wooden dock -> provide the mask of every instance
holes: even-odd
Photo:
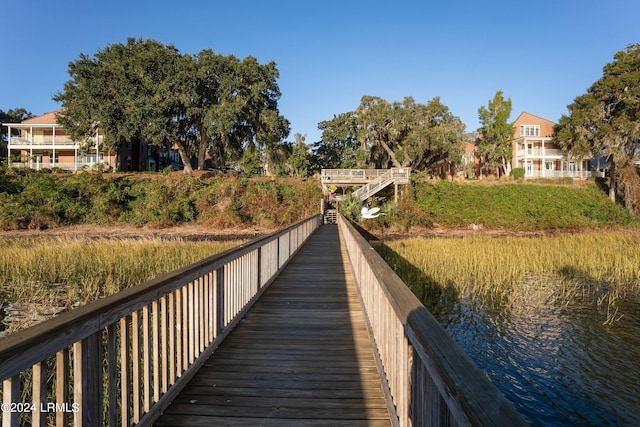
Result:
[[[330,426],[343,425],[390,426],[391,421],[380,375],[344,245],[335,225],[325,225],[320,228],[287,266],[261,298],[156,422],[155,426],[266,425],[323,425]]]

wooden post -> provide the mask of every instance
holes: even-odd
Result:
[[[117,323],[108,326],[107,331],[107,338],[108,342],[107,353],[107,375],[108,397],[108,405],[107,407],[109,419],[109,425],[114,426],[118,424],[118,411],[117,374],[117,362],[118,358],[117,349]]]
[[[180,350],[176,348],[176,330],[178,327],[175,319],[180,317],[176,316],[175,308],[176,306],[176,298],[177,292],[173,292],[169,294],[168,301],[168,316],[169,324],[168,328],[169,336],[169,370],[168,385],[172,386],[175,382],[177,374],[176,369],[176,359],[178,359],[177,365],[179,365]]]
[[[17,375],[3,381],[3,405],[11,405],[11,403],[20,402],[20,376]],[[3,427],[19,427],[20,425],[19,412],[14,412],[10,411],[2,411],[2,423]]]
[[[121,418],[120,416],[122,426],[128,426],[130,421],[129,400],[129,388],[131,377],[129,368],[130,364],[129,345],[129,325],[128,318],[126,316],[120,319],[120,359],[121,395],[120,404]]]
[[[74,401],[78,406],[78,411],[74,413],[74,425],[79,426],[88,426],[101,425],[103,421],[102,415],[103,395],[101,336],[101,332],[96,332],[81,341],[74,344]]]
[[[144,306],[142,310],[142,340],[143,372],[143,409],[144,413],[148,412],[151,406],[151,352],[149,324],[149,306]]]
[[[224,301],[225,297],[224,288],[224,267],[219,267],[216,271],[215,289],[216,301],[216,336],[218,336],[224,327],[224,308],[225,304]]]
[[[47,370],[46,361],[42,361],[33,365],[32,370],[32,401],[35,409],[32,413],[32,426],[35,427],[39,426],[43,427],[47,425],[47,420],[46,411],[42,413],[41,408],[45,407],[47,403]]]
[[[69,349],[66,348],[56,353],[56,369],[55,400],[58,405],[69,404]],[[68,415],[67,411],[58,411],[56,414],[56,426],[64,426],[68,425]]]
[[[168,336],[167,325],[168,321],[167,316],[167,296],[161,298],[160,303],[160,313],[161,349],[160,347],[161,354],[161,358],[160,362],[162,371],[161,376],[161,393],[164,394],[168,389],[168,373],[167,369],[168,361],[168,348],[167,342]]]
[[[132,324],[131,331],[131,353],[132,363],[131,380],[132,386],[133,422],[137,424],[140,420],[140,408],[141,410],[140,399],[141,395],[140,388],[140,339],[139,335],[140,331],[139,318],[139,313],[135,310],[131,315]]]

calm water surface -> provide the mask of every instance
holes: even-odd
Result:
[[[577,296],[568,302],[533,301],[530,297],[517,299],[501,307],[469,298],[464,298],[436,309],[434,314],[467,353],[489,376],[506,397],[513,402],[517,410],[535,426],[640,426],[640,304],[628,302],[621,305],[616,317],[623,316],[609,325],[603,325],[607,318],[607,307],[599,306],[592,297]]]

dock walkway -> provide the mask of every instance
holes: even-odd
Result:
[[[325,425],[329,426],[344,425],[389,426],[391,421],[370,338],[344,245],[335,225],[325,225],[315,232],[255,305],[156,422],[155,426],[263,425]]]

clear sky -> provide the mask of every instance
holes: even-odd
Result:
[[[50,99],[69,78],[67,65],[82,53],[92,55],[109,44],[126,42],[127,37],[140,37],[174,45],[181,53],[196,53],[205,48],[242,58],[252,55],[262,63],[275,61],[280,72],[280,111],[291,123],[291,141],[295,133],[307,134],[307,143],[319,140],[318,122],[357,108],[363,95],[379,96],[390,101],[400,101],[408,95],[424,104],[436,96],[473,131],[478,128],[477,112],[499,89],[513,101],[512,121],[522,110],[556,122],[576,96],[581,94],[602,75],[602,67],[613,60],[614,53],[633,43],[640,43],[640,0],[539,0],[532,2],[512,0],[441,0],[437,1],[379,0],[252,0],[170,1],[115,0],[103,1],[0,0],[0,12],[3,42],[0,57],[0,110],[23,107],[37,116],[61,107]]]

